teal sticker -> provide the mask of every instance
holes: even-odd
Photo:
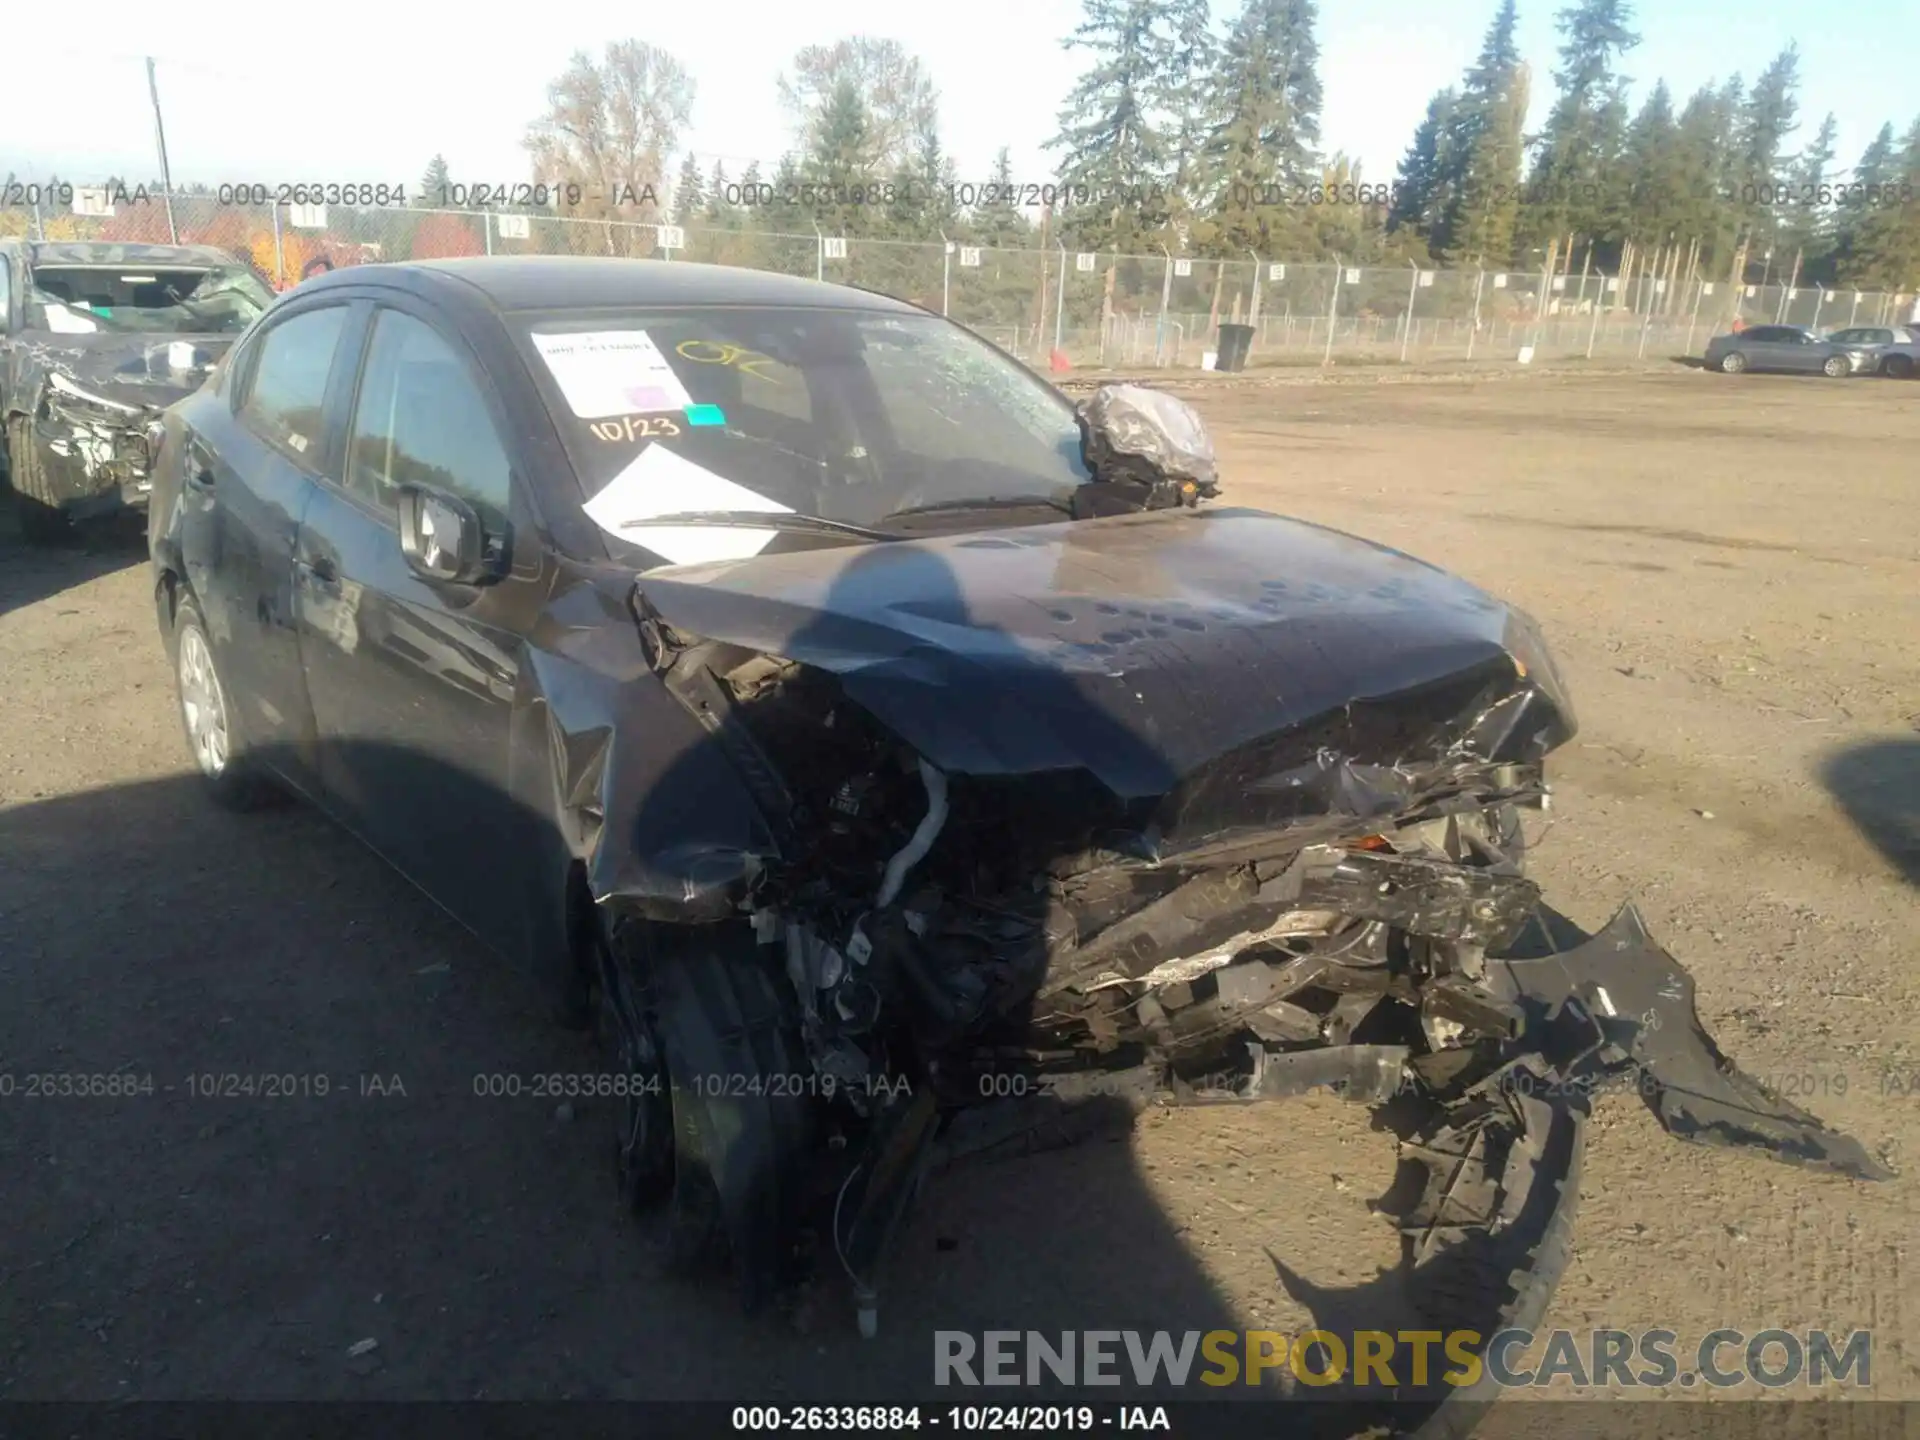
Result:
[[[694,404],[686,407],[685,416],[689,426],[724,426],[726,422],[723,410],[719,406],[711,404]]]

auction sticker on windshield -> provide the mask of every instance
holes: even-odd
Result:
[[[693,401],[664,355],[644,329],[560,334],[533,333],[531,337],[576,417],[592,419],[625,414],[684,410]]]
[[[700,511],[745,511],[792,514],[792,508],[733,482],[655,443],[649,445],[584,505],[585,513],[605,530],[679,564],[749,558],[760,553],[775,537],[775,530],[691,525],[648,525],[643,522],[662,515]]]

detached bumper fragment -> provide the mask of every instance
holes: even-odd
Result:
[[[1698,1020],[1693,980],[1684,967],[1650,936],[1637,909],[1628,904],[1600,931],[1570,949],[1534,958],[1488,959],[1488,986],[1523,1009],[1528,1047],[1538,1051],[1566,1083],[1626,1072],[1638,1074],[1641,1093],[1664,1128],[1679,1139],[1722,1145],[1758,1147],[1785,1161],[1865,1179],[1889,1179],[1894,1174],[1854,1139],[1835,1131],[1744,1073],[1721,1052]],[[1544,908],[1530,924],[1571,930],[1564,918]]]

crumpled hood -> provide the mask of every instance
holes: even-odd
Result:
[[[235,339],[235,335],[102,334],[31,336],[31,360],[43,372],[63,374],[89,392],[120,403],[162,409],[197,391]]]
[[[1260,788],[1314,755],[1390,767],[1534,760],[1573,734],[1574,716],[1532,621],[1463,581],[1401,552],[1312,524],[1244,509],[1160,512],[869,545],[808,550],[646,572],[637,582],[641,602],[678,631],[783,657],[835,673],[847,695],[934,763],[951,773],[1000,776],[1085,768],[1123,800],[1162,795],[1227,756],[1243,757],[1232,783]],[[1271,739],[1294,731],[1291,758],[1275,756]]]

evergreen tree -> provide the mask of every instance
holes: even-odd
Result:
[[[1846,258],[1846,281],[1860,287],[1909,292],[1920,289],[1920,119],[1916,119],[1904,136],[1897,155],[1887,162],[1880,182],[1883,191],[1877,204],[1870,197]]]
[[[1782,148],[1795,127],[1797,114],[1798,62],[1797,45],[1790,44],[1762,73],[1741,111],[1737,129],[1735,165],[1737,200],[1743,220],[1754,241],[1776,249],[1784,209],[1776,192],[1789,181],[1782,164]],[[1791,251],[1782,259],[1791,266]]]
[[[1787,174],[1788,193],[1783,220],[1782,245],[1803,254],[1803,274],[1821,284],[1831,281],[1831,262],[1835,241],[1832,189],[1837,121],[1832,113],[1826,114],[1812,142],[1794,161]]]
[[[1201,150],[1211,126],[1205,90],[1214,67],[1215,42],[1209,28],[1210,14],[1208,0],[1166,0],[1160,19],[1167,36],[1162,61],[1154,80],[1153,99],[1167,143],[1168,165],[1163,179],[1171,213],[1184,218],[1192,213],[1198,202],[1196,189]]]
[[[1502,0],[1478,58],[1468,72],[1453,113],[1454,133],[1449,142],[1449,203],[1436,237],[1438,251],[1450,259],[1505,266],[1514,254],[1523,128],[1528,96],[1528,78],[1515,41],[1517,14],[1515,0]]]
[[[1877,206],[1878,191],[1894,178],[1895,138],[1892,124],[1884,124],[1854,166],[1843,196],[1836,208],[1835,227],[1835,261],[1838,272],[1844,276],[1854,275],[1860,227]]]
[[[982,246],[1024,247],[1033,243],[1032,224],[1014,202],[1014,179],[1012,174],[1009,149],[1003,146],[997,153],[987,186],[985,202],[976,206],[971,217],[971,231]]]
[[[959,214],[955,193],[957,185],[957,172],[953,160],[944,152],[936,126],[928,125],[919,136],[917,162],[912,177],[914,200],[923,212],[922,223],[927,234],[937,237],[942,234],[951,236],[958,228]]]
[[[1292,188],[1316,180],[1315,158],[1322,101],[1313,0],[1247,0],[1221,46],[1207,90],[1215,122],[1204,143],[1198,168],[1201,200],[1212,222],[1205,229],[1215,253],[1237,256],[1248,249],[1270,254],[1299,242],[1288,202]]]
[[[853,201],[843,193],[875,182],[880,159],[868,107],[852,75],[844,74],[837,79],[826,98],[800,168],[803,181],[826,188],[828,199],[813,204],[810,218],[830,237],[867,234],[870,207]]]
[[[1451,149],[1459,131],[1455,117],[1460,98],[1458,89],[1450,86],[1434,95],[1398,170],[1394,195],[1387,219],[1388,231],[1410,230],[1431,243],[1452,203],[1452,185],[1458,168]]]
[[[1081,248],[1139,250],[1164,219],[1164,207],[1153,203],[1167,168],[1170,146],[1154,111],[1162,90],[1170,47],[1163,32],[1157,0],[1083,0],[1083,19],[1065,46],[1092,52],[1095,61],[1074,85],[1059,116],[1059,131],[1045,146],[1062,154],[1058,175],[1065,184],[1091,192],[1097,202],[1069,212],[1067,230]]]
[[[728,198],[729,181],[722,160],[716,159],[707,181],[705,203],[702,219],[707,225],[731,228],[738,223],[737,208]]]
[[[1671,235],[1691,240],[1710,219],[1700,211],[1698,188],[1707,184],[1710,167],[1692,163],[1682,129],[1673,112],[1671,93],[1665,81],[1659,80],[1627,129],[1624,164],[1629,183],[1621,237],[1644,249]]]
[[[674,223],[683,226],[697,223],[706,202],[696,156],[690,150],[685,156],[675,181],[672,200]]]
[[[1568,232],[1594,239],[1618,228],[1626,204],[1618,168],[1625,127],[1624,80],[1614,71],[1617,57],[1640,42],[1632,28],[1630,0],[1576,0],[1558,14],[1560,67],[1554,72],[1560,93],[1548,117],[1527,190],[1528,206],[1520,224],[1523,243],[1541,245]]]
[[[436,153],[427,165],[420,182],[418,204],[430,208],[442,208],[449,204],[446,193],[451,183],[448,164],[443,155]]]

